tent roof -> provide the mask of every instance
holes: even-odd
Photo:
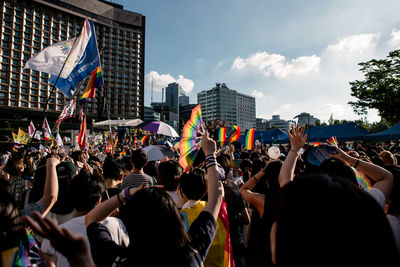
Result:
[[[365,139],[369,141],[381,141],[395,139],[400,139],[400,123],[397,123],[397,124],[390,128],[381,132],[368,135]]]
[[[325,141],[331,137],[335,136],[338,141],[344,141],[363,140],[368,133],[366,129],[358,125],[353,122],[348,122],[350,123],[339,124],[326,126],[312,127],[305,131],[308,135],[308,141]]]

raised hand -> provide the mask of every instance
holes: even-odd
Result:
[[[305,127],[304,126],[300,128],[299,127],[298,123],[296,127],[292,126],[290,131],[287,131],[290,140],[291,148],[297,152],[305,145],[307,138],[307,134],[304,134]]]
[[[201,147],[202,147],[204,153],[206,156],[211,154],[215,153],[216,149],[216,145],[215,141],[211,138],[209,137],[209,133],[207,132],[206,131],[202,137],[201,143]]]

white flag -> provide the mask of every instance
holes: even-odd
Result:
[[[63,143],[61,136],[60,137],[59,133],[57,133],[55,140],[58,147],[60,147],[64,146]]]
[[[51,130],[46,117],[45,118],[43,122],[42,127],[42,128],[44,131],[44,136],[45,140],[48,140],[52,139]]]
[[[73,97],[69,102],[64,108],[62,112],[55,123],[60,122],[65,119],[68,118],[73,117],[75,115],[76,97]]]

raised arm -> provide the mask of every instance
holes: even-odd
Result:
[[[41,215],[45,216],[51,209],[57,200],[59,188],[58,182],[58,178],[56,168],[59,163],[60,163],[59,159],[58,159],[54,157],[51,157],[47,159],[46,164],[46,178],[43,196],[42,197],[39,201],[43,204],[44,210],[43,214]]]
[[[87,228],[91,223],[95,222],[102,221],[108,217],[112,213],[124,203],[126,203],[127,199],[131,197],[138,191],[144,188],[144,183],[142,183],[141,186],[134,188],[133,187],[124,189],[121,192],[98,205],[89,212],[85,217],[85,224]],[[129,194],[129,196],[126,195]]]
[[[203,151],[206,156],[206,165],[207,171],[206,175],[208,182],[208,200],[204,208],[204,211],[207,211],[212,214],[216,221],[218,216],[222,201],[223,192],[223,184],[219,181],[220,175],[217,169],[216,154],[216,145],[215,141],[210,138],[207,131],[203,136],[201,142]]]
[[[271,161],[267,163],[266,167],[261,170],[255,175],[251,177],[240,188],[240,192],[243,198],[250,204],[256,208],[259,213],[259,214],[262,219],[264,208],[264,206],[265,196],[261,194],[257,193],[251,191],[255,186],[260,179],[265,175],[265,169]]]
[[[307,133],[305,136],[304,133],[305,127],[303,126],[300,130],[298,124],[296,127],[292,126],[291,131],[288,131],[289,138],[290,140],[291,148],[282,166],[280,171],[278,180],[281,188],[286,184],[293,179],[295,166],[296,166],[296,161],[299,154],[300,149],[304,146],[307,138]]]
[[[383,192],[387,200],[389,198],[393,185],[393,177],[392,173],[385,169],[377,165],[352,157],[348,155],[341,149],[337,148],[339,154],[333,155],[333,156],[338,158],[346,162],[351,166],[360,171],[366,175],[370,178],[376,182],[373,187],[378,189]]]

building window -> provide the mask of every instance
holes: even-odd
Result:
[[[17,106],[17,101],[13,100],[11,100],[10,103],[11,106]]]

